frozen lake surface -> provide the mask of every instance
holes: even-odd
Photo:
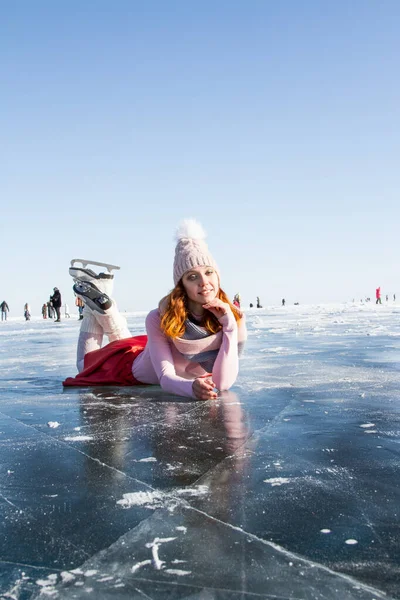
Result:
[[[61,380],[75,373],[75,347],[79,326],[76,316],[57,324],[39,319],[0,322],[1,391],[0,400],[0,598],[18,600],[45,598],[240,600],[257,598],[318,600],[400,598],[400,307],[350,304],[257,309],[247,310],[249,336],[236,386],[215,401],[201,402],[164,394],[159,387],[62,389]],[[144,313],[126,315],[133,335],[144,332]]]

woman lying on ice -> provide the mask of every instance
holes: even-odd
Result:
[[[240,350],[246,338],[246,329],[244,316],[230,301],[220,286],[219,270],[206,244],[204,231],[196,221],[188,220],[183,222],[177,232],[177,241],[173,268],[174,288],[146,318],[146,335],[132,337],[127,327],[125,318],[120,314],[114,301],[110,298],[113,279],[111,274],[96,274],[89,270],[81,268],[71,268],[70,273],[75,280],[74,293],[86,303],[79,336],[77,354],[78,375],[63,382],[65,386],[119,385],[156,384],[169,393],[205,400],[217,398],[217,391],[227,390],[234,384],[238,374]],[[107,335],[110,343],[101,349],[103,334]]]

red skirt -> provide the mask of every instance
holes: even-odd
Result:
[[[141,335],[112,342],[100,349],[87,353],[84,358],[84,370],[75,377],[70,377],[63,381],[63,386],[81,386],[114,385],[127,386],[140,385],[141,383],[134,378],[132,374],[132,368],[133,362],[136,358],[145,348],[147,341],[147,335]]]

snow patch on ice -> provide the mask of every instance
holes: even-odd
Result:
[[[183,576],[191,574],[191,571],[187,571],[176,569],[166,569],[165,572],[171,574],[181,576]]]
[[[141,561],[132,566],[131,571],[133,573],[134,573],[144,566],[149,565],[151,565],[151,561],[150,559],[146,559],[148,560]]]
[[[273,478],[265,479],[264,481],[265,483],[269,483],[272,487],[277,486],[281,486],[282,484],[286,484],[290,482],[291,480],[290,478],[286,478],[282,477],[280,478]]]
[[[185,560],[175,559],[171,561],[173,565],[174,564],[178,564],[187,563],[187,561]]]
[[[134,506],[144,506],[148,508],[154,509],[171,504],[174,500],[177,501],[176,496],[201,497],[208,493],[208,486],[204,485],[201,485],[190,488],[177,489],[172,492],[168,492],[164,493],[156,490],[152,491],[143,491],[123,494],[123,498],[116,502],[125,509]]]
[[[156,537],[152,542],[146,544],[146,548],[151,548],[152,552],[153,561],[153,565],[156,570],[161,570],[166,562],[159,559],[159,549],[162,543],[170,542],[176,539],[175,537],[165,538],[160,538]]]
[[[165,499],[166,495],[160,492],[156,491],[150,492],[139,492],[129,493],[123,494],[123,499],[117,501],[117,504],[121,505],[124,508],[129,508],[133,506],[146,506],[150,508],[156,508],[162,505],[162,501]]]
[[[207,494],[209,489],[207,485],[200,485],[190,488],[186,488],[178,489],[174,490],[174,494],[183,496],[196,497],[203,496]]]

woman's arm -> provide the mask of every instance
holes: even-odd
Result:
[[[219,391],[227,390],[235,383],[239,369],[238,342],[238,325],[230,308],[219,320],[222,326],[222,343],[215,361],[212,374],[214,383]]]
[[[167,338],[160,328],[160,317],[157,310],[153,310],[147,315],[146,322],[146,329],[148,337],[147,345],[149,350],[151,362],[158,378],[161,387],[165,391],[187,397],[195,397],[192,389],[193,381],[181,377],[176,374],[173,358],[170,346]]]
[[[238,340],[244,342],[247,337],[245,318],[243,314],[238,324],[228,303],[224,303],[221,299],[216,298],[203,306],[218,318],[222,326],[222,343],[213,367],[212,378],[215,385],[218,390],[227,390],[235,383],[239,369],[239,361]],[[240,330],[240,336],[238,335]]]

